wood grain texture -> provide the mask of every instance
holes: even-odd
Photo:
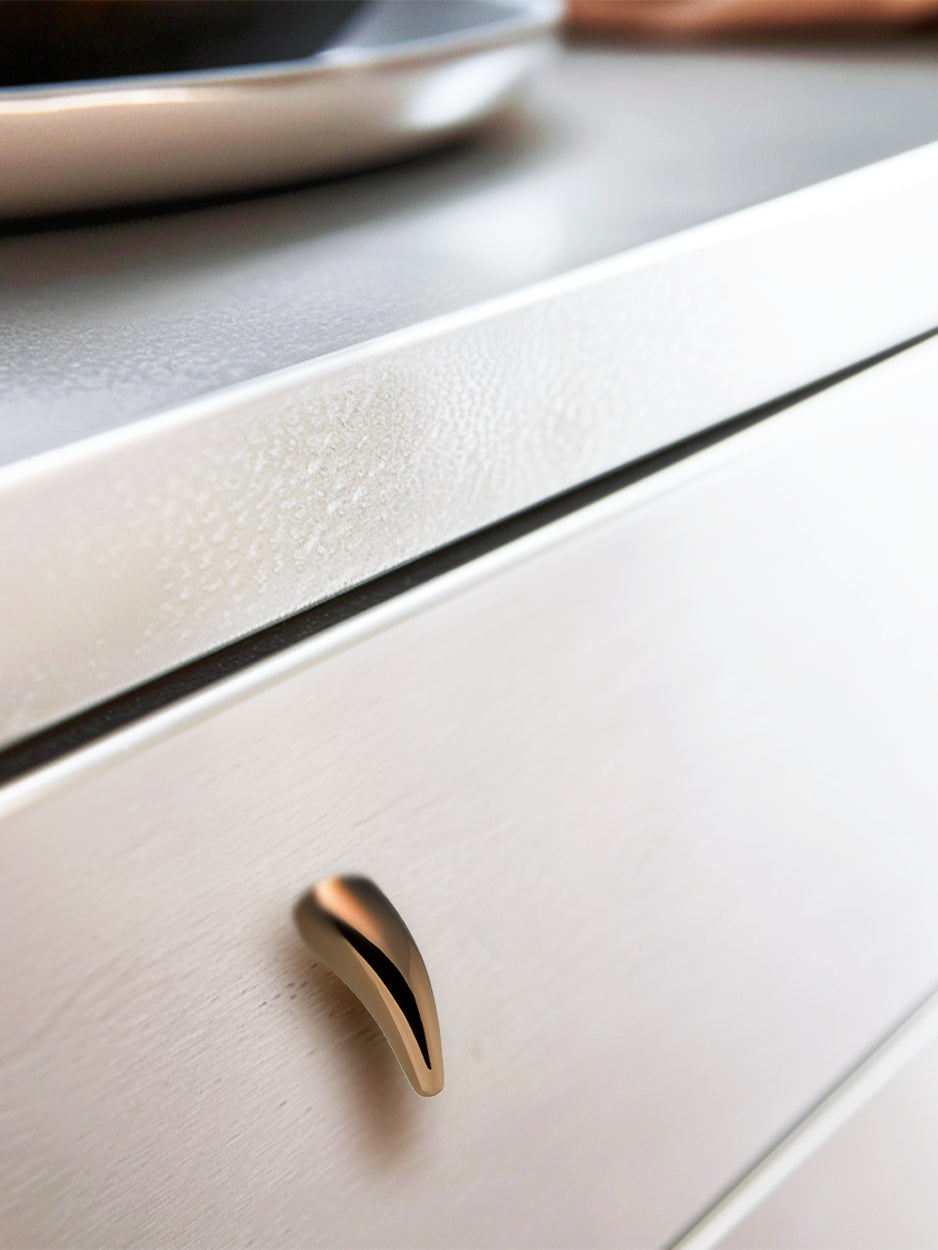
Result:
[[[471,582],[349,647],[316,640],[315,661],[211,711],[201,695],[175,733],[133,747],[129,733],[72,775],[0,797],[0,948],[8,971],[2,993],[0,1228],[4,1244],[34,1247],[644,1247],[667,1240],[843,1072],[938,978],[935,717],[938,695],[934,394],[938,355],[928,344],[634,489],[486,563]],[[289,910],[298,891],[319,875],[360,870],[393,898],[424,953],[439,1007],[448,1088],[430,1104],[413,1097],[379,1033],[345,992],[316,967],[294,933]]]

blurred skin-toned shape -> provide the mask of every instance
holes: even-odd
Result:
[[[831,30],[844,27],[908,28],[938,16],[938,0],[568,0],[568,20],[574,30],[658,36],[682,39],[753,32]]]

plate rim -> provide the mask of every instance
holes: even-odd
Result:
[[[504,14],[483,25],[440,35],[431,35],[375,47],[336,46],[304,58],[279,62],[265,62],[249,65],[94,79],[78,79],[63,83],[0,87],[0,114],[27,111],[31,104],[80,97],[83,104],[91,97],[116,97],[128,93],[210,89],[216,87],[272,85],[329,76],[349,70],[396,68],[480,52],[548,34],[559,24],[564,10],[564,0],[487,0],[488,4],[504,9]]]

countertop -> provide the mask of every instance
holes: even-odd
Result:
[[[533,85],[524,103],[467,144],[392,168],[311,187],[218,204],[14,232],[0,242],[0,465],[132,422],[224,387],[332,353],[498,296],[938,139],[938,42],[833,47],[691,51],[592,47],[565,52]]]
[[[0,597],[8,606],[0,631],[0,743],[11,743],[495,521],[938,326],[938,274],[932,241],[938,213],[938,145],[938,45],[897,41],[875,45],[689,50],[581,47],[561,52],[520,104],[471,142],[397,167],[314,186],[232,201],[11,228],[0,243],[0,520],[5,538]]]

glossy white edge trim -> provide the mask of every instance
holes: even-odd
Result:
[[[525,287],[331,353],[224,388],[125,425],[0,467],[0,490],[153,438],[171,430],[225,415],[228,410],[282,395],[344,365],[361,365],[413,345],[428,342],[545,301],[744,235],[810,218],[823,211],[854,205],[879,195],[938,179],[938,146],[936,142],[768,201],[764,202]]]
[[[774,416],[616,492],[381,603],[144,717],[0,788],[0,820],[79,776],[156,742],[403,621],[429,609],[550,550],[713,474],[725,471],[743,457],[750,463],[772,455],[778,444],[811,443],[827,408],[836,428],[852,419],[850,397],[869,382],[870,372],[863,372]],[[913,377],[922,364],[938,368],[938,340],[929,340],[874,368],[880,385],[890,388],[908,369]]]
[[[671,1244],[670,1250],[709,1250],[714,1247],[874,1096],[931,1043],[938,1039],[938,994],[937,990],[793,1130],[679,1240]]]

